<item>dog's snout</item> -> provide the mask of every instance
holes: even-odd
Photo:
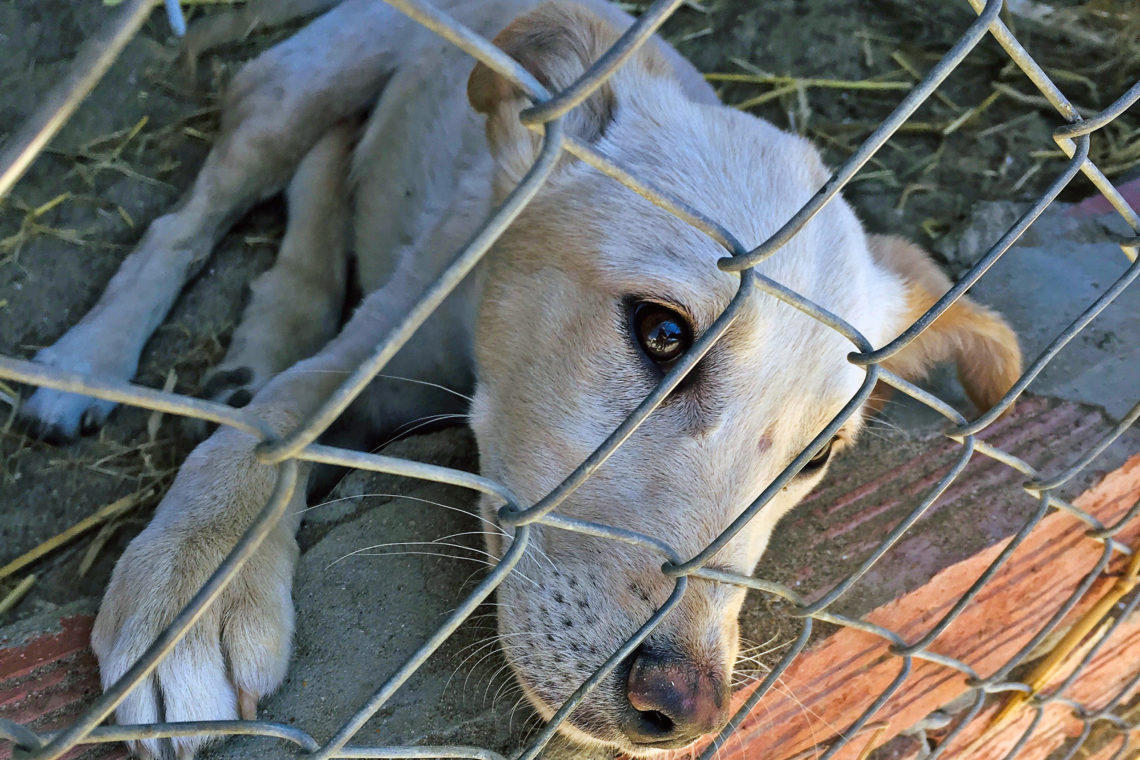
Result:
[[[728,720],[728,688],[725,678],[679,655],[659,653],[643,646],[633,654],[626,684],[626,695],[630,708],[622,722],[622,730],[633,744],[658,748],[676,748],[688,745],[702,735],[718,731]]]

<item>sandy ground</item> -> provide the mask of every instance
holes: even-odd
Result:
[[[180,66],[162,14],[155,14],[115,67],[0,209],[0,353],[26,358],[56,338],[88,309],[148,222],[178,198],[205,154],[217,120],[217,90],[243,56],[272,42],[278,31],[204,59],[193,78]],[[477,567],[469,562],[410,557],[329,564],[380,536],[437,537],[464,525],[461,517],[410,510],[397,499],[375,496],[313,511],[300,539],[305,547],[296,594],[301,614],[297,668],[270,713],[325,737],[440,618]],[[948,84],[944,101],[925,106],[915,118],[924,126],[900,136],[867,169],[848,194],[872,227],[901,232],[932,247],[956,273],[983,252],[964,240],[992,241],[1009,221],[1010,205],[979,204],[996,199],[1023,205],[1061,167],[1047,133],[1058,122],[1048,109],[1004,94],[974,120],[944,136],[945,126],[987,98],[995,81],[1027,95],[1033,91],[988,40]],[[666,31],[703,71],[908,82],[907,66],[925,70],[971,17],[965,4],[813,0],[773,0],[762,5],[728,0],[683,9]],[[62,448],[32,441],[2,423],[8,408],[0,402],[0,566],[116,498],[150,487],[162,488],[193,443],[178,420],[120,408],[100,434]],[[258,207],[228,235],[203,273],[184,293],[144,354],[137,382],[195,394],[203,371],[222,356],[251,279],[269,265],[284,221],[279,201]],[[979,298],[999,306],[1022,333],[1029,356],[1123,269],[1096,220],[1077,223],[1057,213],[1047,229],[1013,252],[976,289]],[[505,748],[518,741],[526,715],[504,722],[515,700],[495,653],[471,675],[449,676],[491,624],[486,618],[449,645],[404,699],[386,707],[379,719],[391,740],[463,741]],[[77,45],[97,28],[107,12],[98,3],[0,1],[0,141],[37,105],[44,90],[59,79]],[[1032,390],[1106,407],[1105,428],[1134,402],[1138,305],[1134,291],[1128,304],[1114,307],[1053,364]],[[33,590],[0,621],[0,625],[51,612],[64,604],[93,604],[124,544],[146,523],[153,497],[115,523],[36,564]],[[755,112],[816,139],[835,163],[898,101],[902,92],[802,86],[755,106]],[[1065,52],[1057,65],[1076,99],[1094,109],[1111,101],[1140,70],[1110,56],[1085,60],[1086,70],[1073,68],[1085,42],[1059,37],[1048,28],[1021,19],[1019,29],[1033,53]],[[403,444],[408,455],[475,469],[475,450],[467,433],[455,431]],[[888,416],[898,441],[927,440],[938,423],[913,405],[893,406]],[[1137,144],[1135,116],[1098,143],[1106,159],[1126,167]],[[352,476],[339,494],[418,493],[424,486]],[[742,103],[780,84],[730,83],[721,92],[728,103]],[[961,408],[967,408],[951,378],[940,375],[933,387]],[[764,566],[772,578],[797,558],[774,553]],[[749,613],[757,626],[768,617],[764,601]],[[1086,33],[1105,45],[1107,24]],[[0,597],[24,576],[0,581]],[[1064,197],[1076,200],[1086,192],[1079,184]],[[376,569],[401,582],[379,584]],[[464,497],[451,492],[441,499],[460,504]]]

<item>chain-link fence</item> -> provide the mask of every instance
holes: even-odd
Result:
[[[964,718],[928,757],[938,757],[994,693],[1020,694],[1037,717],[1007,757],[1015,757],[1050,704],[1069,708],[1085,728],[1064,756],[1074,758],[1098,725],[1124,734],[1116,758],[1133,751],[1128,720],[1115,711],[1140,682],[1138,673],[1110,703],[1095,709],[1066,698],[1065,691],[1101,646],[1093,645],[1061,686],[1048,694],[1010,675],[1058,628],[1112,561],[1127,554],[1129,579],[1140,571],[1140,552],[1114,538],[1122,526],[1140,513],[1140,502],[1112,526],[1060,498],[1056,490],[1085,468],[1140,417],[1140,403],[1065,472],[1043,473],[978,436],[1016,400],[1053,357],[1140,275],[1140,217],[1088,157],[1091,136],[1140,100],[1140,82],[1095,117],[1083,118],[999,18],[1002,0],[968,0],[978,15],[955,44],[809,202],[764,243],[750,251],[716,221],[663,188],[650,186],[590,145],[565,134],[561,119],[604,83],[684,1],[658,0],[571,87],[553,93],[496,47],[421,0],[388,0],[391,4],[521,88],[535,104],[520,115],[523,123],[543,137],[542,150],[528,173],[404,320],[320,408],[286,437],[276,437],[258,417],[218,403],[63,371],[0,356],[0,378],[228,425],[260,437],[259,459],[277,466],[276,490],[237,545],[188,605],[127,673],[66,729],[45,736],[9,721],[0,721],[0,736],[13,741],[21,757],[52,760],[79,745],[199,734],[272,736],[295,743],[306,758],[502,758],[493,751],[475,747],[387,747],[352,744],[359,730],[503,581],[527,550],[532,524],[647,548],[660,556],[675,588],[666,603],[571,696],[517,758],[536,759],[572,711],[615,667],[629,656],[680,600],[690,578],[733,584],[786,600],[801,623],[799,636],[701,756],[710,759],[806,647],[816,621],[853,628],[884,638],[901,665],[896,679],[817,757],[835,757],[900,688],[918,660],[965,674],[974,697]],[[317,444],[316,440],[476,264],[542,186],[563,152],[573,155],[708,235],[726,250],[719,268],[740,274],[739,290],[729,306],[653,391],[573,473],[536,504],[522,504],[503,485],[468,472]],[[297,482],[298,460],[335,464],[461,486],[503,501],[500,522],[516,531],[507,553],[426,641],[323,746],[301,728],[255,720],[129,726],[100,726],[130,690],[148,676],[222,591],[283,515]],[[824,205],[828,204],[988,33],[994,38],[1067,122],[1053,132],[1056,142],[1069,158],[1064,169],[1023,215],[953,287],[898,338],[877,349],[847,322],[753,269],[795,235]],[[556,508],[635,431],[728,328],[745,300],[763,293],[793,306],[843,335],[853,346],[849,361],[867,370],[861,390],[738,518],[698,555],[685,558],[655,537],[559,515]],[[1132,265],[1043,350],[999,403],[971,422],[945,402],[884,369],[882,362],[907,346],[987,272],[1079,172],[1089,178],[1134,232],[1120,246]],[[947,434],[960,448],[956,462],[852,572],[811,604],[789,587],[758,578],[739,576],[705,567],[711,557],[743,529],[862,405],[881,381],[945,416],[951,426]],[[976,455],[989,457],[1027,476],[1026,491],[1039,501],[1037,510],[963,596],[916,642],[875,624],[837,614],[832,607],[920,518]],[[1104,548],[1099,562],[1069,598],[1004,666],[984,678],[966,663],[930,650],[930,644],[952,623],[1039,524],[1053,510],[1065,510],[1082,520]],[[135,0],[76,63],[76,73],[12,139],[0,162],[0,197],[7,193],[136,31],[154,5],[148,0]],[[1111,619],[1107,610],[1092,623],[1115,630],[1140,603],[1133,593]]]

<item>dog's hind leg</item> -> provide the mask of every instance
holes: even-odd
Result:
[[[154,220],[135,250],[127,257],[92,310],[53,345],[40,351],[36,358],[42,363],[78,372],[126,380],[134,375],[143,346],[168,312],[186,280],[198,272],[221,235],[253,203],[280,191],[311,146],[336,122],[368,107],[379,93],[409,30],[402,16],[381,2],[350,0],[317,19],[305,29],[247,64],[233,81],[224,107],[221,133],[191,189],[174,211]],[[40,388],[21,406],[21,418],[34,434],[59,441],[98,427],[115,405],[75,394]]]
[[[252,283],[250,300],[234,333],[225,358],[212,370],[203,387],[203,396],[243,407],[272,376],[316,352],[336,335],[344,307],[348,263],[347,259],[350,207],[347,173],[356,124],[343,122],[322,138],[304,158],[288,188],[288,223],[275,265]]]

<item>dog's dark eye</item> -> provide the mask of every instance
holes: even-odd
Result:
[[[807,462],[799,473],[803,475],[811,474],[820,470],[828,461],[831,455],[836,439],[834,436]]]
[[[684,354],[692,344],[692,332],[686,320],[678,313],[657,303],[645,301],[636,304],[633,311],[633,331],[641,347],[652,360],[663,369]]]

